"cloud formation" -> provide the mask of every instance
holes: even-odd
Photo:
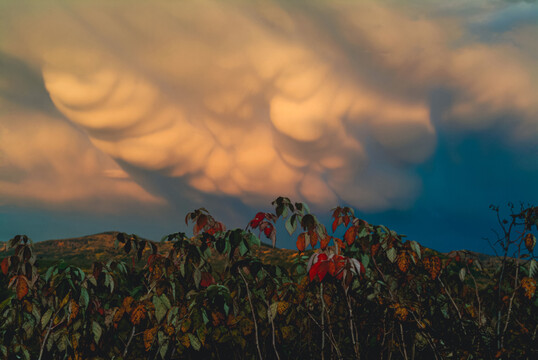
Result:
[[[421,181],[413,169],[429,159],[435,151],[438,130],[449,128],[460,132],[477,131],[502,125],[509,142],[535,142],[538,131],[538,75],[534,69],[536,49],[525,46],[536,24],[505,25],[496,39],[481,39],[479,28],[500,20],[506,5],[489,5],[490,19],[461,15],[462,2],[446,9],[427,9],[421,17],[401,5],[358,2],[213,2],[75,2],[58,2],[52,6],[29,2],[3,6],[10,32],[0,49],[41,73],[44,85],[56,109],[71,122],[71,126],[37,113],[29,125],[18,125],[17,114],[3,118],[3,129],[13,135],[3,137],[17,142],[17,134],[32,133],[26,126],[47,132],[46,139],[36,134],[28,152],[46,148],[44,159],[66,193],[55,192],[54,200],[46,198],[46,176],[35,184],[16,180],[0,196],[10,195],[8,201],[17,202],[28,198],[61,203],[73,196],[81,198],[110,193],[136,197],[140,201],[156,202],[179,188],[185,197],[218,195],[238,198],[247,205],[264,204],[281,194],[326,208],[342,199],[364,211],[408,208],[420,193]],[[41,169],[33,166],[31,153],[25,157],[12,150],[13,144],[2,143],[2,151],[13,165],[41,175]],[[168,182],[172,189],[163,189],[151,184],[148,172]],[[72,183],[71,165],[93,186]],[[511,6],[510,18],[517,19],[517,10],[534,4],[520,4]]]

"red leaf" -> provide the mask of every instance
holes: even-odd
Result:
[[[268,237],[270,237],[271,233],[272,233],[273,227],[271,224],[268,224],[268,226],[264,228],[264,234]]]
[[[318,256],[317,260],[319,261],[317,261],[318,263],[322,261],[326,261],[328,260],[328,256],[324,253],[322,253]]]
[[[317,273],[318,276],[321,282],[324,278],[325,277],[329,270],[329,266],[330,262],[326,261],[324,261],[319,263],[319,267]]]
[[[328,263],[327,261],[328,273],[332,276],[334,276],[336,272],[336,265],[334,261],[329,261]]]
[[[197,222],[198,228],[201,230],[207,224],[208,220],[207,216],[203,214],[198,217]]]
[[[346,227],[347,227],[350,221],[350,218],[347,214],[345,217],[344,215],[344,220],[343,220]]]
[[[304,232],[299,235],[296,243],[297,249],[301,252],[303,252],[305,249],[305,234]]]
[[[4,275],[7,275],[9,266],[9,262],[8,257],[7,257],[3,259],[1,265],[1,269]]]
[[[203,287],[207,287],[213,284],[215,284],[215,281],[212,275],[208,272],[204,271],[201,275],[201,279],[200,286]]]
[[[313,281],[316,276],[318,272],[318,268],[320,267],[320,262],[318,262],[312,266],[309,272],[309,275],[310,281]]]
[[[341,223],[341,218],[337,217],[336,217],[332,224],[332,229],[333,233],[335,232],[337,228]]]

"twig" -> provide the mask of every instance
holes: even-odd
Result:
[[[134,338],[136,326],[133,326],[130,336],[124,350],[122,357],[126,357],[128,350],[128,349],[133,338]]]
[[[274,320],[274,316],[272,313],[271,307],[269,302],[266,299],[265,301],[269,311],[271,312],[270,317],[270,321],[272,329],[272,343],[275,354],[277,359],[280,360],[280,358],[277,349],[275,339],[275,333]]]
[[[323,283],[321,283],[320,286],[320,291],[321,311],[321,326],[322,334],[321,355],[321,359],[324,360],[325,340],[325,323],[324,319],[325,305],[323,295]]]
[[[406,349],[405,340],[404,336],[403,327],[401,323],[399,323],[401,339],[402,339],[402,343],[404,359],[407,360],[408,360],[408,357]]]
[[[254,324],[255,334],[255,340],[259,357],[260,360],[263,360],[260,347],[259,344],[258,329],[254,309],[251,298],[250,290],[247,282],[244,276],[241,271],[241,269],[238,269],[238,273],[239,273],[246,287],[247,293],[248,298],[250,306]]]

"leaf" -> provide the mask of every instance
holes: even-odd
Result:
[[[356,226],[352,226],[346,231],[344,235],[344,239],[348,245],[352,245],[354,243],[357,233],[358,227]]]
[[[267,311],[268,315],[268,318],[269,322],[273,322],[274,319],[278,311],[278,302],[274,302],[269,306]]]
[[[459,273],[459,277],[462,282],[465,280],[466,272],[466,268],[461,268]]]
[[[145,330],[143,334],[144,346],[146,351],[149,351],[153,343],[156,334],[158,329],[158,326],[154,326],[156,327],[150,328]]]
[[[397,257],[397,252],[395,248],[393,247],[386,251],[387,258],[393,263],[396,261]]]
[[[297,224],[296,218],[296,214],[294,214],[286,220],[285,225],[286,229],[290,235],[296,230]]]
[[[397,257],[397,265],[400,271],[406,274],[408,270],[410,265],[410,257],[407,251],[400,251],[400,252]]]
[[[79,305],[86,310],[89,304],[89,295],[87,289],[81,286],[80,290]]]
[[[538,264],[536,260],[534,259],[532,259],[529,264],[529,277],[533,277],[534,275],[538,273]]]
[[[94,336],[94,339],[95,343],[98,343],[102,335],[102,329],[98,322],[94,321],[92,323],[92,332]]]
[[[198,269],[195,269],[193,276],[195,286],[198,288],[200,284],[202,275],[200,269],[196,268]]]
[[[201,347],[201,344],[198,338],[193,334],[189,333],[188,336],[190,344],[194,350],[199,351]]]
[[[165,317],[167,310],[160,297],[154,295],[152,300],[155,308],[155,316],[157,320],[159,324],[164,317]]]
[[[419,244],[415,241],[410,241],[410,245],[412,250],[418,255],[419,259],[421,258],[421,249]]]
[[[423,264],[425,268],[428,272],[429,273],[432,280],[435,280],[439,274],[441,270],[441,260],[439,257],[435,256],[431,256],[423,259]]]
[[[3,259],[1,263],[1,269],[3,274],[6,275],[7,275],[9,266],[9,258],[7,257]]]
[[[17,297],[20,301],[27,294],[29,290],[27,277],[23,275],[18,275],[16,290]]]
[[[43,330],[47,325],[52,317],[53,311],[52,309],[48,309],[43,315],[41,319],[41,326]]]
[[[327,237],[323,237],[320,242],[320,248],[324,250],[325,249],[326,249],[331,239],[331,236],[325,236]]]
[[[525,236],[525,245],[529,252],[532,253],[534,248],[536,244],[536,238],[533,234],[529,233]]]
[[[306,232],[305,234],[304,232],[299,235],[296,243],[297,249],[301,252],[303,252],[305,249],[305,236]]]

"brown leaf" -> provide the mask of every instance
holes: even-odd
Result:
[[[20,300],[27,294],[29,290],[28,283],[26,276],[22,275],[18,275],[16,290],[17,298]]]

